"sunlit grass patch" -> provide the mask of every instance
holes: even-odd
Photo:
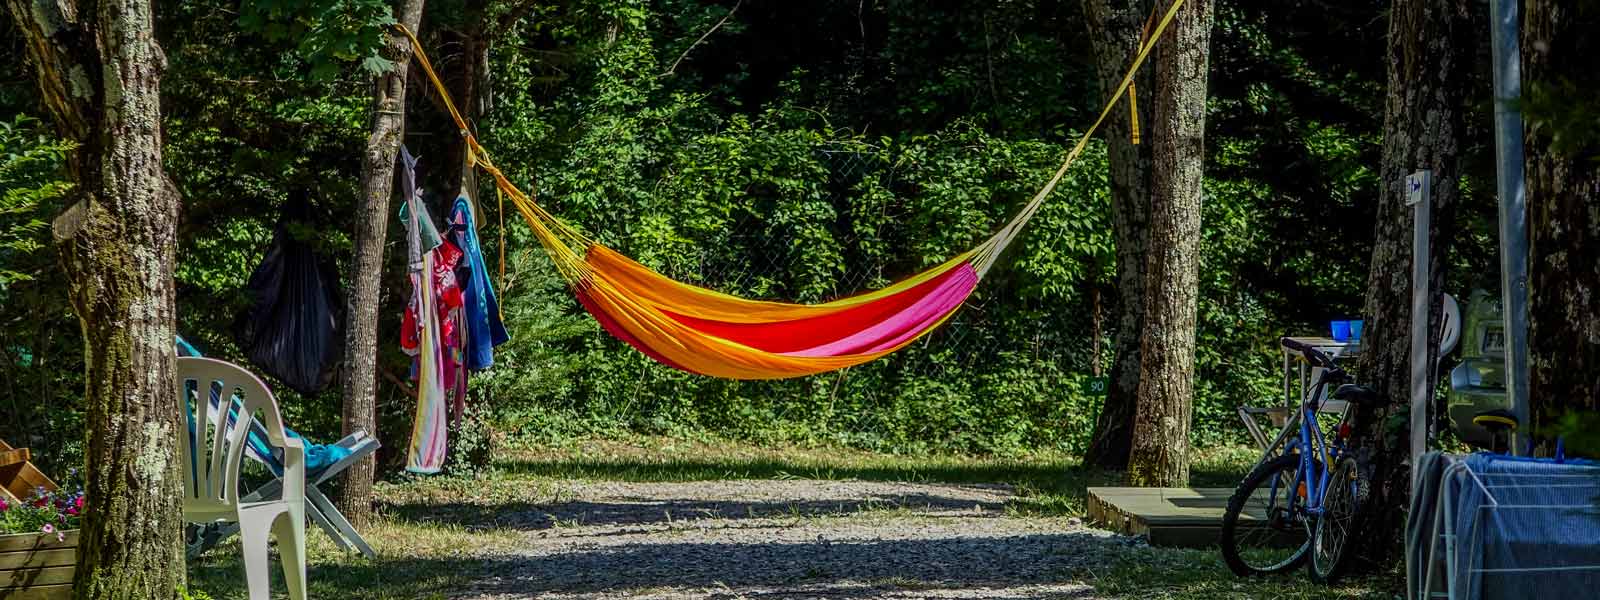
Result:
[[[1281,575],[1255,578],[1238,578],[1231,573],[1214,549],[1181,549],[1140,547],[1128,550],[1108,569],[1085,569],[1072,572],[1070,576],[1094,587],[1097,595],[1112,598],[1137,598],[1141,600],[1240,599],[1283,600],[1364,599],[1392,598],[1394,590],[1386,589],[1395,579],[1381,576],[1347,579],[1339,585],[1330,587],[1311,582],[1302,568]]]
[[[339,550],[327,536],[314,527],[307,529],[308,583],[310,597],[373,600],[442,598],[495,569],[504,559],[497,557],[497,549],[516,548],[520,534],[512,530],[470,530],[460,525],[437,522],[419,523],[380,518],[360,531],[379,556],[371,559]],[[236,537],[189,564],[190,589],[206,593],[217,600],[243,599],[248,596],[239,544]],[[273,597],[286,597],[278,554],[273,554],[271,565]]]

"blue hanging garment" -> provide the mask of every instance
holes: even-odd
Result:
[[[472,203],[464,193],[455,200],[449,219],[449,237],[466,255],[458,272],[458,281],[463,288],[467,334],[466,343],[467,367],[472,370],[483,370],[493,366],[493,348],[508,341],[509,336],[502,320],[497,298],[489,277],[489,271],[482,255]]]

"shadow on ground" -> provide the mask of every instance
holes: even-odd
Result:
[[[629,543],[540,556],[517,556],[476,559],[341,559],[311,566],[312,596],[334,598],[533,597],[538,595],[624,597],[667,589],[724,589],[732,596],[871,598],[903,596],[907,590],[989,590],[969,597],[1006,598],[1063,597],[1063,586],[1071,589],[1070,574],[1086,564],[1104,564],[1129,548],[1128,541],[1085,533],[1066,533],[993,537],[802,543]],[[197,586],[219,599],[243,597],[242,572],[235,554],[214,553],[190,570]],[[275,590],[282,580],[274,574]]]
[[[963,518],[999,516],[1007,504],[1000,500],[978,500],[925,493],[877,494],[857,498],[834,500],[710,500],[691,498],[610,498],[605,501],[576,500],[537,504],[525,502],[478,504],[469,502],[388,504],[381,509],[384,514],[399,521],[421,523],[448,523],[472,530],[491,529],[539,530],[559,527],[668,525],[688,519],[725,519],[729,520],[791,518],[835,517],[890,510],[903,510],[932,514],[962,512]]]
[[[592,459],[559,456],[547,458],[523,458],[496,463],[506,474],[569,479],[591,479],[615,481],[654,482],[756,479],[798,479],[849,480],[936,483],[988,483],[1026,481],[1032,482],[1082,478],[1088,473],[1071,461],[1015,462],[933,463],[923,464],[913,461],[881,465],[822,465],[763,458],[702,460],[688,459],[645,460],[641,459]]]

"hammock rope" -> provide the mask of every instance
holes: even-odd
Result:
[[[665,365],[702,375],[738,379],[777,379],[817,374],[865,363],[903,348],[940,326],[956,312],[1004,251],[1052,193],[1134,81],[1135,76],[1186,0],[1175,0],[1143,38],[1132,63],[1094,123],[1080,137],[1048,182],[1006,223],[976,247],[941,264],[884,288],[822,304],[808,305],[744,299],[670,279],[602,245],[553,215],[509,180],[474,136],[434,69],[417,37],[401,24],[394,25],[411,43],[414,57],[454,121],[468,150],[468,164],[492,176],[503,208],[505,199],[520,213],[586,310],[611,334]],[[505,245],[502,238],[502,281]]]

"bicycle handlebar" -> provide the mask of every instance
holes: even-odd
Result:
[[[1333,368],[1335,365],[1334,361],[1324,353],[1312,346],[1287,337],[1280,338],[1280,343],[1284,347],[1301,353],[1313,367],[1329,368]]]

